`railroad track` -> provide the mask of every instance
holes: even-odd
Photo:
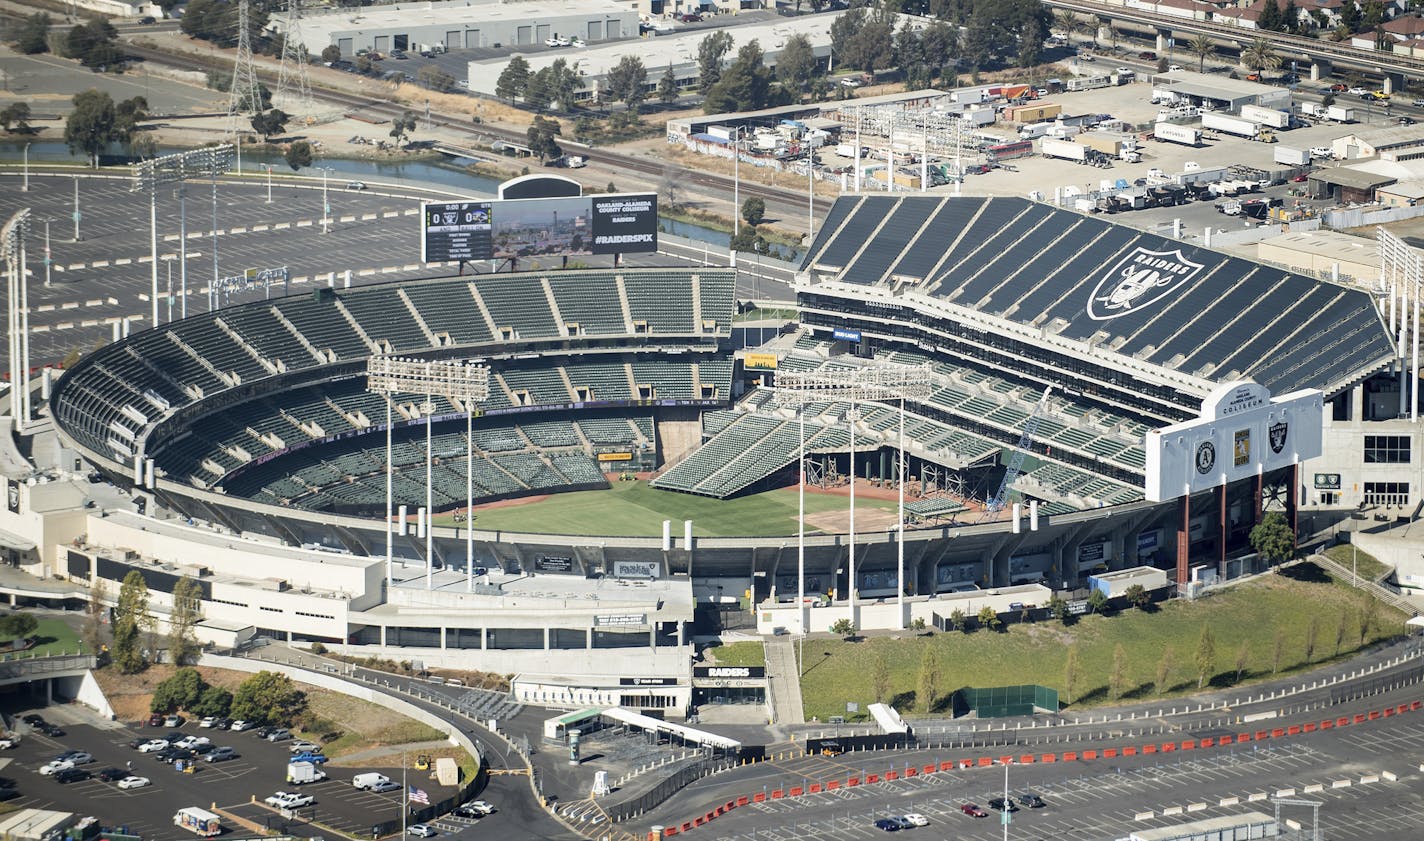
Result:
[[[658,181],[668,174],[683,185],[700,187],[724,194],[733,193],[734,179],[721,175],[683,167],[672,163],[625,154],[602,148],[590,149],[592,157],[599,162]],[[414,109],[406,105],[312,85],[313,96],[326,103],[337,105],[358,117],[394,118]],[[463,116],[430,111],[430,120],[442,127],[459,132],[477,144],[492,146],[501,141],[524,145],[528,140],[523,133],[486,124],[471,124]],[[780,204],[779,215],[804,212],[806,194],[744,180],[737,188],[744,197],[756,196]],[[126,43],[126,51],[143,60],[187,70],[224,69],[222,65],[189,55],[177,55]],[[275,74],[259,66],[256,73],[263,81],[276,85]]]

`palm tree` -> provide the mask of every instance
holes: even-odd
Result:
[[[1200,34],[1192,38],[1187,45],[1190,52],[1199,58],[1199,72],[1204,72],[1204,63],[1206,58],[1215,53],[1215,46],[1210,37]]]
[[[1241,63],[1249,69],[1258,72],[1265,70],[1275,70],[1282,64],[1280,56],[1276,54],[1270,41],[1259,37],[1251,43],[1246,49],[1241,52]]]
[[[1064,33],[1066,39],[1071,43],[1072,36],[1082,31],[1082,23],[1072,12],[1065,10],[1060,10],[1054,14],[1053,25],[1055,29]]]

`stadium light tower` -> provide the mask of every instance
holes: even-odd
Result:
[[[804,411],[807,403],[850,400],[850,535],[848,553],[848,603],[851,623],[856,624],[854,494],[855,476],[854,467],[856,406],[858,401],[898,400],[900,413],[899,454],[899,502],[897,510],[897,601],[899,626],[904,628],[904,507],[903,486],[906,472],[904,438],[905,399],[917,397],[926,397],[934,391],[932,368],[928,365],[911,366],[888,364],[865,364],[849,369],[843,368],[777,372],[774,400],[779,405],[796,405],[800,430],[798,450],[798,619],[802,633],[807,632],[808,619],[805,598],[804,456],[805,452]]]
[[[468,432],[471,426],[475,403],[488,399],[489,385],[489,368],[458,360],[425,360],[373,355],[367,362],[367,390],[384,394],[387,400],[386,495],[386,575],[388,591],[392,583],[393,547],[392,516],[393,475],[392,458],[392,399],[395,394],[423,394],[427,397],[421,409],[426,414],[426,590],[433,589],[433,531],[430,506],[432,494],[431,429],[433,422],[433,398],[439,396],[465,402]],[[473,566],[471,531],[467,536],[467,546],[472,550],[467,560],[467,582]],[[472,437],[467,436],[467,470],[472,467],[473,455]],[[467,479],[467,495],[472,495],[472,482]]]
[[[7,306],[8,356],[10,380],[10,412],[15,433],[24,433],[30,419],[30,393],[28,385],[29,353],[29,333],[27,289],[28,285],[25,241],[29,232],[30,209],[26,208],[13,214],[0,232],[0,247],[3,247],[7,281]]]
[[[181,191],[182,182],[198,176],[209,176],[213,181],[214,231],[213,256],[215,281],[217,273],[216,228],[216,177],[231,168],[234,147],[228,143],[164,156],[141,162],[133,166],[131,192],[150,191],[151,255],[151,326],[159,326],[159,270],[157,227],[157,195],[160,187],[167,184],[178,184]],[[186,302],[186,267],[180,267],[182,301]]]

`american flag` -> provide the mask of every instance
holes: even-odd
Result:
[[[425,791],[411,785],[409,788],[408,801],[425,805],[429,805],[429,796]]]

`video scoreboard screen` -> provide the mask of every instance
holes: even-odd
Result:
[[[430,262],[650,252],[657,250],[657,206],[655,194],[601,194],[588,196],[515,200],[481,200],[424,204],[422,210],[422,261]]]

